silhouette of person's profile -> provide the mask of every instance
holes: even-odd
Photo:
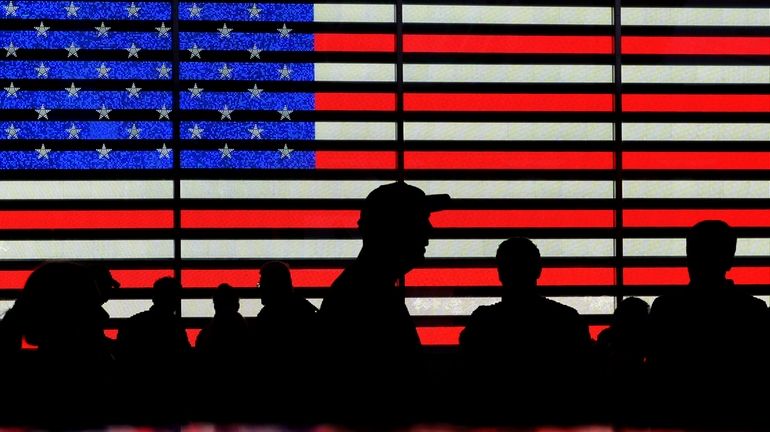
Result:
[[[542,271],[541,257],[538,248],[530,239],[516,237],[505,240],[498,248],[496,258],[499,279],[502,285],[502,300],[496,304],[477,307],[460,336],[460,350],[464,376],[468,386],[468,413],[473,416],[485,415],[496,416],[514,415],[518,417],[547,415],[546,420],[555,421],[571,420],[579,406],[575,399],[585,397],[578,383],[584,377],[592,344],[587,325],[576,310],[540,295],[537,290],[537,283]],[[495,389],[504,389],[508,397],[500,400]],[[511,410],[511,405],[519,407],[520,411]],[[486,371],[483,379],[479,379],[481,371]]]
[[[247,351],[248,342],[248,323],[240,313],[240,300],[236,291],[232,286],[226,283],[222,283],[216,289],[212,299],[215,312],[214,317],[201,331],[196,338],[195,349],[204,355],[207,360],[237,362],[242,362]]]
[[[737,234],[726,222],[718,220],[705,220],[696,224],[688,231],[686,239],[687,267],[691,282],[685,288],[656,298],[650,310],[650,346],[649,363],[653,381],[651,400],[655,402],[662,419],[679,418],[689,422],[696,421],[712,422],[719,416],[724,419],[746,419],[760,411],[756,401],[745,388],[763,387],[764,371],[767,355],[765,346],[768,340],[766,325],[767,308],[764,302],[739,289],[725,274],[732,268],[737,244]],[[689,400],[690,410],[681,404],[680,400]]]
[[[323,350],[327,355],[326,385],[337,389],[335,398],[329,399],[333,411],[362,417],[374,410],[385,409],[367,396],[395,395],[389,408],[398,413],[406,413],[409,404],[406,383],[415,377],[421,346],[415,325],[405,305],[405,292],[398,282],[405,274],[423,262],[432,227],[429,219],[431,212],[447,208],[449,195],[426,195],[421,189],[403,182],[396,182],[380,186],[369,193],[364,202],[358,223],[363,245],[357,257],[333,283],[322,304],[319,315],[321,319]]]

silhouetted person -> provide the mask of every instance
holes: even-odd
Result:
[[[13,338],[23,337],[28,343],[36,347],[35,351],[12,350],[5,366],[7,371],[0,403],[0,422],[8,420],[55,427],[72,427],[95,426],[108,422],[110,405],[103,399],[113,386],[113,358],[104,330],[109,317],[102,307],[101,297],[91,273],[84,266],[69,262],[48,262],[35,269],[29,277],[19,297],[3,319],[13,321]]]
[[[263,307],[257,316],[251,321],[255,362],[258,369],[257,381],[263,390],[261,394],[263,398],[259,403],[261,419],[278,420],[297,420],[304,417],[311,404],[317,403],[318,395],[313,390],[316,386],[317,374],[312,365],[317,357],[318,317],[318,309],[294,290],[290,268],[286,263],[278,261],[269,261],[261,267],[258,289]]]
[[[606,382],[606,394],[602,395],[607,402],[607,406],[617,420],[640,421],[646,410],[646,389],[648,385],[648,378],[646,372],[646,362],[649,340],[649,304],[638,297],[627,297],[622,300],[614,312],[610,326],[599,334],[597,341],[597,355],[600,378]]]
[[[213,296],[213,301],[215,313],[213,318],[201,331],[196,338],[195,349],[205,356],[208,360],[238,362],[245,356],[248,343],[248,323],[240,313],[240,300],[235,289],[228,284],[224,283],[218,286]]]
[[[745,420],[760,409],[749,388],[762,388],[766,373],[766,357],[764,348],[768,341],[764,320],[767,308],[763,302],[736,288],[726,274],[732,268],[738,239],[732,228],[723,221],[707,220],[698,223],[689,230],[686,240],[687,262],[690,284],[684,289],[658,297],[653,303],[650,313],[651,334],[649,362],[654,384],[651,400],[657,402],[662,421],[703,421],[709,423],[725,420]]]
[[[118,358],[125,381],[124,388],[134,390],[136,394],[126,393],[126,405],[130,407],[142,421],[155,422],[177,422],[181,415],[168,401],[179,397],[178,407],[185,407],[183,384],[189,383],[189,377],[186,377],[191,349],[182,321],[178,313],[182,291],[179,281],[171,277],[162,277],[155,282],[152,289],[152,306],[147,310],[134,315],[121,324],[117,336]]]
[[[486,419],[504,417],[524,421],[573,421],[580,412],[580,402],[588,397],[587,388],[579,386],[588,372],[587,367],[592,341],[586,324],[576,310],[541,296],[537,290],[537,281],[541,274],[542,268],[539,250],[528,238],[511,238],[501,243],[497,250],[496,259],[499,278],[502,285],[502,300],[496,304],[477,308],[470,317],[467,325],[460,335],[460,350],[469,392],[465,397],[470,415]]]
[[[405,304],[405,290],[398,282],[405,274],[423,262],[432,227],[429,220],[430,212],[441,209],[450,198],[446,195],[427,196],[419,188],[400,182],[379,186],[366,197],[358,224],[363,246],[358,256],[337,278],[323,301],[320,311],[327,363],[325,389],[322,393],[332,412],[344,416],[347,420],[398,421],[398,417],[410,414],[419,376],[418,363],[421,345],[415,326]]]
[[[110,270],[107,265],[101,262],[94,262],[86,264],[86,267],[91,271],[93,276],[96,281],[97,287],[102,298],[103,304],[107,302],[115,293],[120,287],[120,282],[114,279]]]

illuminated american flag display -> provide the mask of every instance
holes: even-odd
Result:
[[[187,289],[181,311],[195,329],[213,314],[210,290],[223,281],[242,288],[244,316],[258,313],[257,268],[268,258],[289,261],[299,290],[317,304],[334,278],[361,247],[355,227],[361,200],[376,186],[402,177],[430,193],[450,193],[454,207],[431,217],[436,230],[425,266],[406,275],[407,303],[426,344],[452,344],[473,308],[496,301],[500,290],[492,260],[498,243],[514,234],[533,238],[544,256],[543,293],[576,308],[594,324],[605,323],[620,295],[654,296],[685,282],[684,230],[700,219],[720,217],[740,229],[737,267],[730,275],[760,295],[770,294],[770,177],[770,8],[728,1],[679,2],[675,8],[657,1],[589,2],[414,2],[120,2],[27,0],[0,2],[0,231],[0,292],[5,305],[12,303],[30,270],[43,259],[106,259],[125,288],[106,307],[117,320],[149,307],[148,287],[161,275],[177,274]]]

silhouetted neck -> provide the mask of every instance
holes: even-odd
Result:
[[[395,285],[398,280],[404,273],[399,269],[395,259],[372,252],[364,248],[359,255],[353,267],[358,273],[366,277],[367,279],[376,280],[387,286]]]
[[[531,300],[531,299],[540,297],[536,285],[516,285],[514,286],[503,286],[502,297],[502,301],[512,303]]]

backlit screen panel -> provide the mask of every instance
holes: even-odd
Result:
[[[424,265],[405,276],[407,303],[425,344],[453,344],[474,307],[498,301],[500,290],[492,258],[499,242],[515,234],[532,238],[540,249],[546,266],[540,281],[543,294],[574,307],[596,325],[605,323],[621,295],[655,296],[686,282],[683,239],[687,227],[704,218],[720,218],[739,228],[738,264],[730,276],[759,295],[767,295],[770,284],[770,177],[770,120],[770,8],[742,2],[715,1],[667,2],[562,0],[557,2],[389,1],[190,2],[182,1],[105,2],[24,0],[0,2],[0,301],[9,306],[32,268],[45,259],[106,260],[124,288],[106,307],[116,321],[148,307],[148,288],[159,276],[178,275],[186,288],[182,312],[193,334],[212,314],[211,289],[223,281],[242,289],[244,316],[259,313],[258,267],[271,258],[289,262],[299,291],[319,305],[327,287],[361,248],[356,226],[360,201],[378,185],[403,178],[430,193],[448,193],[455,198],[451,208],[431,217],[436,230]]]

